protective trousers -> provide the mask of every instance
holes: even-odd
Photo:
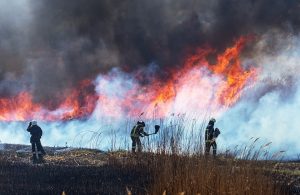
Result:
[[[211,142],[210,140],[207,140],[205,146],[205,153],[207,156],[210,152],[210,149],[212,146],[213,150],[213,155],[216,156],[217,146],[216,142],[215,141]]]
[[[142,152],[142,145],[139,137],[137,137],[131,136],[132,142],[132,152],[136,152],[136,147],[137,145],[137,150],[138,152]]]
[[[34,163],[36,163],[38,161],[42,161],[43,159],[43,155],[45,155],[45,152],[43,148],[39,139],[37,140],[38,139],[34,140],[31,142],[32,148],[32,156],[33,154],[32,158]]]

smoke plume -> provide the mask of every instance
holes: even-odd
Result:
[[[267,31],[276,30],[285,34],[293,35],[298,33],[300,24],[299,17],[299,2],[295,0],[285,1],[276,0],[252,1],[238,1],[228,0],[222,1],[166,0],[142,1],[136,0],[114,1],[106,0],[102,1],[92,0],[88,2],[81,0],[76,0],[71,2],[58,0],[37,2],[26,0],[16,2],[1,0],[1,42],[0,46],[1,54],[0,91],[2,97],[12,95],[25,88],[34,94],[35,101],[40,102],[48,101],[53,95],[61,102],[60,94],[67,89],[77,86],[80,81],[86,79],[95,79],[99,73],[105,74],[113,68],[117,67],[126,72],[133,72],[154,62],[159,66],[155,75],[160,79],[168,78],[168,71],[181,66],[185,55],[196,48],[208,45],[215,49],[217,53],[232,45],[233,41],[241,36],[252,34],[260,38]],[[278,39],[272,39],[266,44],[263,53],[281,49],[273,46],[277,44]],[[140,83],[148,83],[141,78]],[[214,55],[210,60],[214,61]]]

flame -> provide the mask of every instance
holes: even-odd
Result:
[[[232,106],[239,98],[244,87],[246,86],[247,82],[254,82],[256,79],[258,70],[253,67],[246,71],[241,65],[240,54],[246,43],[252,39],[252,37],[242,37],[236,41],[234,46],[226,49],[225,52],[217,56],[217,60],[216,64],[211,65],[206,61],[205,57],[209,54],[213,53],[215,51],[211,49],[202,50],[204,49],[199,49],[195,54],[190,56],[186,61],[185,65],[185,69],[191,69],[191,67],[205,67],[209,70],[215,75],[217,75],[223,79],[219,85],[215,95],[217,100],[218,101],[213,103],[225,106]]]
[[[108,78],[104,77],[104,82],[97,85],[104,87],[100,92],[100,96],[97,109],[102,115],[119,118],[122,117],[137,117],[142,112],[144,118],[162,118],[175,113],[177,114],[191,112],[197,114],[208,111],[215,114],[235,104],[241,96],[243,91],[247,85],[255,83],[258,71],[256,68],[244,69],[241,64],[240,54],[246,43],[251,39],[247,37],[240,37],[232,47],[228,48],[222,53],[218,55],[215,64],[210,65],[207,60],[207,56],[215,52],[212,48],[197,49],[194,54],[188,55],[183,65],[178,69],[173,69],[169,71],[169,77],[163,81],[153,79],[150,85],[140,86],[136,80],[134,86],[128,88],[122,95],[118,94],[113,95],[109,94],[105,94],[105,87],[109,86],[109,82],[123,78],[115,74]],[[114,90],[122,89],[126,86],[120,85]],[[112,85],[111,88],[116,87],[116,85]],[[120,83],[125,82],[121,80]]]
[[[5,121],[13,121],[18,120],[22,121],[27,119],[29,118],[33,118],[34,114],[34,113],[39,112],[43,109],[40,105],[35,104],[32,102],[32,98],[30,94],[26,92],[20,92],[16,97],[10,98],[1,98],[0,101],[0,110],[1,108],[0,120]]]
[[[98,117],[111,117],[115,118],[128,117],[161,118],[165,117],[173,113],[177,114],[191,112],[196,113],[209,111],[218,112],[235,104],[240,98],[245,87],[256,81],[258,70],[254,67],[246,69],[241,64],[240,54],[246,43],[250,40],[249,37],[242,37],[237,40],[233,46],[228,48],[222,53],[216,56],[216,63],[212,65],[207,61],[207,57],[211,54],[215,54],[215,50],[208,48],[201,48],[196,50],[193,54],[187,55],[182,66],[169,70],[169,76],[163,81],[153,78],[150,84],[141,86],[138,81],[133,79],[131,83],[127,84],[128,77],[124,77],[124,72],[109,75],[103,75],[95,87],[90,80],[86,80],[82,81],[77,89],[69,90],[66,98],[56,109],[52,110],[47,109],[44,105],[34,102],[31,94],[25,90],[14,97],[8,98],[0,98],[0,121],[22,121],[34,119],[51,121],[60,120],[69,120],[75,118],[88,118],[93,112]],[[140,78],[138,74],[134,78]]]
[[[219,99],[220,104],[228,106],[232,105],[237,101],[241,94],[242,89],[246,86],[247,81],[254,80],[257,76],[257,69],[253,68],[249,70],[244,70],[241,65],[239,57],[241,51],[247,41],[247,38],[243,37],[238,40],[234,47],[229,48],[221,55],[217,56],[217,64],[210,69],[216,74],[222,75],[225,77],[226,81],[222,87],[218,90],[217,95]]]
[[[78,90],[73,89],[70,94],[67,98],[59,107],[60,109],[67,110],[67,111],[62,114],[59,118],[65,119],[69,119],[87,117],[92,113],[95,107],[98,97],[95,95],[91,94],[91,91],[90,94],[88,88],[92,88],[90,80],[85,80],[83,81],[82,81]]]
[[[11,98],[0,98],[0,121],[23,121],[35,119],[38,120],[45,120],[49,121],[60,120],[69,120],[69,119],[86,117],[90,115],[94,109],[96,100],[96,96],[89,94],[87,90],[91,84],[89,80],[85,80],[80,83],[78,90],[73,89],[69,92],[69,96],[59,105],[57,109],[53,110],[48,110],[42,105],[38,103],[34,103],[32,95],[28,92],[24,91],[20,93],[16,96]]]
[[[153,87],[149,90],[156,92],[151,99],[151,94],[146,96],[151,100],[146,109],[149,113],[153,112],[157,112],[159,117],[163,117],[174,112],[183,112],[203,110],[217,111],[225,107],[229,107],[235,104],[241,96],[243,90],[248,83],[254,83],[257,77],[258,70],[253,67],[247,70],[241,66],[240,54],[246,43],[251,40],[251,37],[240,37],[232,47],[226,49],[223,53],[218,55],[216,64],[210,65],[206,59],[209,54],[214,53],[214,50],[210,48],[202,49],[198,49],[194,54],[187,57],[183,67],[178,70],[173,70],[170,79],[164,85],[155,83]],[[218,77],[217,81],[208,77]],[[189,109],[183,108],[185,105]],[[151,113],[147,115],[150,117]],[[206,72],[207,70],[211,72]]]

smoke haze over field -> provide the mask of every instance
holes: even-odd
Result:
[[[136,114],[148,108],[141,105],[143,101],[129,104],[118,101],[128,97],[140,100],[142,93],[152,96],[150,89],[159,89],[153,86],[156,80],[161,87],[168,86],[174,72],[179,72],[175,90],[176,97],[169,113],[190,112],[201,119],[209,111],[218,118],[217,124],[221,129],[220,144],[224,147],[244,142],[251,137],[260,137],[273,142],[275,149],[289,149],[291,154],[296,154],[300,149],[296,136],[300,133],[299,125],[295,117],[299,114],[300,106],[299,102],[300,46],[300,2],[296,0],[214,0],[210,1],[204,0],[101,0],[75,0],[71,2],[64,0],[39,1],[27,0],[0,0],[0,98],[11,98],[26,90],[31,94],[34,102],[42,106],[48,111],[55,111],[70,94],[72,90],[77,88],[83,80],[92,80],[92,88],[86,94],[99,95],[101,103],[97,102],[89,120],[65,122],[57,121],[53,124],[44,123],[49,131],[47,144],[60,144],[65,139],[71,140],[83,128],[87,126],[91,129],[98,129],[100,118],[117,115],[122,119],[132,107],[138,108]],[[212,48],[213,52],[205,57],[211,67],[218,61],[217,56],[235,44],[236,40],[245,36],[252,36],[240,54],[241,66],[247,71],[254,67],[258,73],[256,81],[240,89],[243,93],[236,103],[225,108],[207,106],[213,101],[217,89],[224,77],[210,73],[209,68],[198,67],[190,69],[187,73],[181,70],[189,56],[196,53],[198,48]],[[10,129],[23,129],[24,125],[17,122],[8,124],[4,123],[0,125],[4,131],[0,133],[1,141],[9,140]],[[26,138],[13,132],[20,137],[19,142],[25,142]],[[199,99],[203,100],[201,106],[198,105]],[[186,99],[185,94],[189,94],[190,99]],[[110,100],[104,99],[103,94]]]

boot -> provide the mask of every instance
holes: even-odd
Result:
[[[38,163],[44,163],[45,162],[43,158],[43,154],[39,154],[38,157]]]
[[[132,153],[135,153],[135,149],[136,151],[135,147],[132,147]]]
[[[36,154],[34,153],[32,157],[32,162],[33,164],[37,164],[38,162],[38,160]]]
[[[213,156],[215,159],[216,155],[216,150],[213,150]]]

